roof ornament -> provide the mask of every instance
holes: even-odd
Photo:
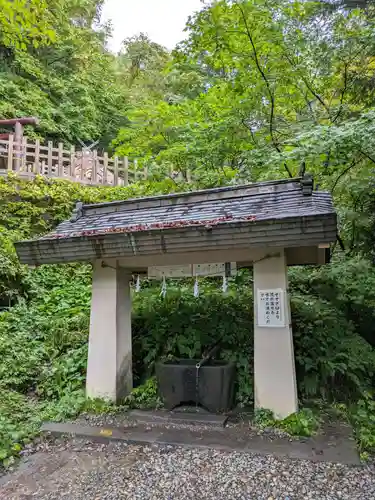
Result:
[[[70,219],[70,222],[75,222],[80,218],[83,216],[83,203],[81,202],[77,202],[74,210]]]
[[[314,185],[314,183],[313,178],[311,174],[306,174],[302,177],[301,182],[302,192],[304,196],[311,196],[313,191]]]

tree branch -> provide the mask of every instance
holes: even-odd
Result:
[[[349,64],[345,63],[344,68],[344,83],[340,98],[340,104],[339,109],[336,115],[332,120],[332,123],[336,123],[335,122],[339,117],[343,109],[343,105],[344,97],[348,87],[348,65]]]
[[[341,249],[341,250],[345,252],[346,251],[345,246],[342,239],[341,238],[339,234],[337,234],[337,240]]]
[[[373,163],[375,164],[375,159],[371,156],[362,150],[360,150],[361,155],[362,154]]]
[[[300,77],[310,92],[320,103],[323,106],[327,113],[330,118],[330,109],[321,97],[313,88],[306,78],[298,71],[295,64],[287,52],[284,52],[285,56],[290,65],[294,68],[293,69],[297,70],[300,76]]]
[[[267,91],[270,100],[271,106],[269,122],[269,129],[272,142],[276,150],[281,154],[281,149],[280,149],[274,136],[274,131],[273,127],[275,107],[275,98],[268,79],[264,71],[261,66],[258,55],[252,35],[246,18],[245,13],[241,6],[236,2],[235,6],[236,5],[240,11],[243,22],[245,27],[246,33],[252,48],[253,57],[258,71],[266,86]],[[284,167],[288,174],[290,178],[293,178],[292,172],[284,161]]]
[[[331,189],[332,196],[337,185],[341,178],[355,166],[359,163],[361,162],[362,158],[361,158],[357,160],[353,160],[351,164],[339,174],[339,175],[336,179]]]

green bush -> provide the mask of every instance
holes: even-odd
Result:
[[[150,377],[152,378],[147,379],[143,384],[133,389],[131,393],[124,399],[123,404],[123,408],[132,409],[137,408],[142,409],[157,408],[162,406],[162,402],[158,395],[158,391],[157,382],[155,377]]]
[[[375,451],[375,403],[374,394],[370,392],[364,392],[361,398],[354,403],[352,403],[346,407],[340,407],[345,412],[355,431],[359,450],[361,453],[365,451]]]
[[[260,408],[254,412],[254,424],[261,428],[266,428],[273,427],[281,430],[292,436],[308,437],[317,433],[321,423],[320,419],[310,408],[302,408],[298,413],[294,413],[282,420],[276,420],[273,415],[272,411]]]
[[[375,347],[375,272],[373,263],[359,255],[354,257],[337,259],[329,265],[318,267],[290,268],[290,285],[292,290],[303,295],[308,295],[316,299],[325,301],[354,325],[355,331],[373,346]]]
[[[326,398],[351,399],[358,397],[363,391],[371,387],[375,371],[375,354],[370,345],[355,333],[353,324],[345,318],[345,314],[328,302],[309,295],[294,294],[292,296],[292,315],[297,376],[301,396],[309,398],[315,396]]]
[[[238,401],[248,402],[252,399],[253,313],[252,291],[248,284],[237,285],[234,280],[230,283],[229,292],[223,296],[220,287],[220,282],[202,278],[200,284],[200,295],[197,299],[193,295],[192,283],[181,282],[176,285],[170,284],[165,299],[160,297],[159,288],[152,287],[143,291],[134,298],[133,335],[136,375],[142,376],[146,367],[146,375],[152,375],[154,364],[157,360],[172,356],[186,358],[200,358],[205,350],[220,340],[219,357],[236,363],[238,372]]]

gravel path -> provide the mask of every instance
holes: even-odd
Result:
[[[0,500],[30,500],[35,498],[39,500],[119,500],[123,499],[142,500],[203,499],[264,500],[299,500],[303,499],[326,500],[342,499],[353,500],[375,500],[375,466],[354,467],[325,463],[314,463],[270,456],[263,457],[239,453],[200,449],[186,449],[170,447],[132,446],[121,443],[102,445],[76,439],[65,441],[61,440],[39,445],[39,450],[27,459],[26,463],[0,481]]]

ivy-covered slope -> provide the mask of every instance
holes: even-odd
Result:
[[[84,403],[84,388],[87,352],[91,279],[91,266],[79,264],[44,266],[31,270],[19,265],[13,246],[14,241],[44,233],[69,216],[76,201],[93,202],[175,191],[177,187],[173,181],[136,184],[126,188],[97,188],[59,181],[50,181],[40,178],[32,182],[12,177],[0,180],[0,290],[4,304],[10,298],[13,306],[0,312],[0,460],[19,452],[27,439],[35,433],[43,419],[63,418],[78,411]],[[322,397],[356,402],[360,395],[371,388],[375,370],[375,359],[372,347],[362,338],[375,318],[373,311],[375,275],[370,264],[360,258],[338,262],[323,268],[296,268],[290,270],[294,334],[299,390],[301,398]],[[194,298],[191,281],[187,280],[168,285],[167,298],[160,297],[159,284],[144,283],[140,293],[134,294],[133,323],[134,370],[137,383],[153,373],[154,361],[167,356],[199,357],[204,349],[221,337],[221,356],[237,363],[237,401],[244,403],[252,402],[253,309],[251,273],[246,271],[230,281],[228,293],[222,294],[220,283],[212,279],[202,280],[199,298]],[[362,318],[365,310],[368,318],[367,324]]]

